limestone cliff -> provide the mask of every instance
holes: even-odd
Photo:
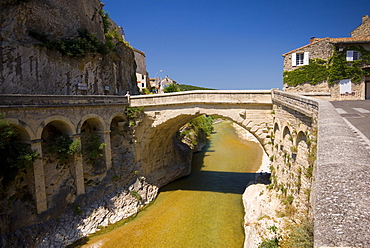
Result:
[[[0,94],[18,94],[91,95],[115,94],[124,95],[128,89],[133,94],[139,93],[136,84],[134,53],[132,48],[125,42],[121,40],[122,34],[121,29],[107,17],[102,9],[103,4],[98,0],[77,0],[72,2],[67,0],[3,0],[0,4],[0,83]],[[83,29],[90,39],[86,42],[92,44],[91,39],[99,46],[107,45],[110,50],[104,52],[87,49],[83,55],[74,52],[64,53],[54,44],[59,44],[63,49],[82,50],[86,44],[82,43],[85,38],[80,36]],[[112,38],[108,40],[107,35],[110,31]]]

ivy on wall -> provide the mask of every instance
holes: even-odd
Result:
[[[283,73],[284,79],[284,83],[285,83],[289,86],[296,86],[303,83],[310,82],[310,84],[315,85],[327,79],[328,77],[327,61],[320,59],[310,59],[310,61],[308,65],[302,66],[292,71],[286,71]]]
[[[283,81],[289,86],[296,86],[304,83],[308,83],[315,85],[326,80],[329,84],[333,84],[338,81],[344,79],[351,79],[352,82],[360,82],[363,76],[370,75],[370,71],[363,70],[362,67],[367,64],[370,64],[370,51],[368,51],[361,46],[351,46],[341,51],[337,51],[334,48],[334,53],[328,60],[318,59],[310,59],[310,63],[291,71],[285,71],[283,74]],[[346,54],[348,50],[360,51],[361,55],[361,59],[354,61],[346,61]]]

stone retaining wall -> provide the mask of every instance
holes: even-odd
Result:
[[[370,246],[370,235],[367,229],[370,217],[370,212],[368,206],[370,199],[369,193],[370,188],[369,184],[370,154],[360,142],[353,132],[343,119],[329,102],[322,100],[316,100],[296,95],[283,93],[286,100],[278,102],[286,107],[304,113],[310,108],[317,109],[317,124],[318,128],[317,139],[317,159],[315,164],[313,185],[311,195],[311,207],[313,212],[314,226],[314,247],[366,247]],[[294,102],[300,101],[308,106],[301,111]],[[274,92],[273,102],[276,97],[283,95],[279,92]]]

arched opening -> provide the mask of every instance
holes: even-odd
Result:
[[[70,137],[73,133],[71,127],[63,121],[53,120],[44,127],[41,134],[42,144],[42,151],[44,168],[46,196],[48,209],[56,208],[56,210],[60,209],[62,211],[66,205],[74,200],[76,195],[76,191],[75,180],[71,171],[73,167],[74,159],[71,152],[70,147],[73,142]]]
[[[283,150],[285,148],[286,151],[289,152],[293,143],[293,137],[290,130],[288,126],[285,126],[283,130],[283,134],[282,141],[281,150]]]
[[[14,230],[28,222],[36,210],[34,195],[34,179],[32,165],[33,160],[37,157],[37,153],[32,151],[30,143],[30,135],[24,127],[13,124],[0,118],[0,151],[1,157],[0,182],[0,205],[8,207],[1,208],[0,229],[0,234]]]
[[[277,122],[275,122],[273,132],[272,140],[273,144],[271,145],[273,145],[273,149],[279,149],[279,145],[281,141],[281,133],[279,125]]]
[[[189,146],[179,142],[179,130],[183,129],[185,124],[198,116],[206,115],[208,111],[211,115],[220,117],[234,122],[233,115],[229,116],[221,116],[210,111],[208,109],[202,110],[193,109],[194,114],[185,114],[172,112],[164,117],[167,119],[158,119],[158,123],[149,123],[153,126],[151,128],[145,128],[140,132],[141,136],[137,140],[143,139],[139,145],[141,154],[140,158],[141,166],[140,174],[152,180],[149,181],[159,186],[164,185],[160,182],[167,180],[172,181],[168,179],[173,176],[173,179],[190,173],[190,160],[192,152],[189,148]],[[252,127],[250,125],[251,121],[245,120],[237,124],[249,131],[257,138],[260,138],[256,142],[260,143],[265,138],[256,135],[263,133],[267,133],[267,129],[266,125],[256,125]],[[147,127],[147,123],[142,126]]]
[[[112,163],[112,169],[114,173],[112,177],[113,180],[120,180],[124,184],[128,184],[136,176],[135,171],[137,171],[137,168],[135,168],[134,158],[134,154],[131,150],[132,144],[134,141],[132,131],[127,120],[124,116],[119,115],[113,118],[110,125],[110,139],[111,143]]]
[[[82,123],[81,130],[81,142],[83,162],[84,179],[85,187],[86,191],[93,187],[97,185],[102,181],[106,174],[106,166],[104,154],[104,143],[103,130],[104,132],[103,125],[98,118],[89,118]]]
[[[198,152],[201,161],[211,158],[210,154],[219,154],[219,158],[213,158],[211,163],[216,164],[216,169],[209,167],[202,171],[202,165],[195,165],[196,169],[188,176],[167,185],[162,188],[160,195],[174,196],[180,193],[180,197],[176,196],[165,201],[160,198],[153,204],[166,202],[166,206],[171,205],[170,211],[163,211],[156,215],[157,219],[151,222],[152,229],[161,229],[161,221],[175,223],[179,220],[185,227],[185,222],[189,223],[184,233],[202,232],[204,226],[213,226],[209,223],[216,223],[218,219],[229,221],[230,225],[217,225],[218,227],[235,225],[242,238],[244,234],[240,227],[240,220],[243,214],[241,200],[241,196],[249,180],[248,175],[255,179],[255,173],[249,173],[241,169],[248,163],[246,157],[253,152],[245,149],[230,155],[224,155],[232,151],[236,151],[235,147],[243,143],[249,147],[250,142],[229,140],[216,147],[214,144],[209,144],[208,154]],[[145,176],[152,176],[153,181],[159,185],[163,182],[165,177],[172,177],[166,183],[180,176],[181,172],[186,168],[184,164],[187,160],[186,153],[191,152],[189,147],[178,146],[178,140],[185,138],[180,132],[194,132],[189,123],[200,113],[193,115],[181,115],[170,119],[152,128],[148,128],[147,122],[141,123],[146,129],[140,131],[142,143],[137,142],[140,146],[142,154],[141,160]],[[218,135],[218,141],[225,141],[219,129],[211,135]],[[139,240],[149,234],[142,225]],[[228,161],[235,170],[228,170],[224,161]],[[238,239],[235,234],[228,236],[233,240]],[[189,215],[186,209],[198,213]],[[169,217],[175,211],[176,218]],[[230,244],[234,247],[241,245]],[[225,134],[229,134],[229,127]],[[168,212],[170,215],[161,215]],[[126,237],[132,236],[130,232]],[[233,161],[238,161],[237,166]],[[191,225],[195,222],[199,225]],[[208,210],[204,208],[211,206]],[[175,246],[180,242],[177,240]],[[231,126],[228,120],[227,125]],[[262,154],[263,149],[259,149]],[[244,153],[242,157],[238,155]]]
[[[308,161],[307,163],[308,159],[309,147],[307,143],[307,138],[306,134],[302,131],[300,131],[297,136],[296,142],[297,152],[297,158],[296,162],[302,166],[303,167],[307,167]]]

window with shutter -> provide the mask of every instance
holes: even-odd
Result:
[[[354,59],[353,60],[353,55],[354,51],[352,50],[348,50],[346,53],[346,60],[349,61],[353,61]]]
[[[309,63],[309,52],[304,52],[303,61],[303,65],[308,65]]]
[[[297,53],[296,56],[296,65],[299,66],[304,65],[304,53]]]
[[[297,66],[296,59],[296,53],[292,53],[292,66]]]
[[[309,52],[305,52],[303,53],[292,53],[292,66],[297,66],[308,65],[309,63]]]
[[[352,50],[348,50],[346,53],[346,60],[349,61],[355,61],[360,59],[361,57],[361,53],[357,51]]]

